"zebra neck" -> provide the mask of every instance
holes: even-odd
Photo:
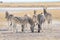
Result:
[[[47,13],[47,12],[44,8],[44,15],[48,14]]]
[[[44,13],[45,16],[47,13]]]

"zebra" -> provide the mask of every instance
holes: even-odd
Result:
[[[8,11],[5,12],[5,17],[7,20],[8,21],[8,25],[11,26],[12,24],[12,23],[11,19],[13,15],[8,13]]]
[[[43,13],[37,15],[38,27],[38,31],[39,33],[41,29],[42,31],[42,27],[41,27],[44,22],[45,22],[45,17],[41,14]]]
[[[44,7],[43,11],[46,19],[49,25],[52,21],[52,14],[48,13]]]

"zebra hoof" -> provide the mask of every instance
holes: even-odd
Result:
[[[20,30],[23,32],[24,32],[24,29]]]
[[[37,32],[40,33],[40,31]]]
[[[23,29],[22,32],[24,32]]]
[[[34,33],[34,31],[30,31],[33,33]]]

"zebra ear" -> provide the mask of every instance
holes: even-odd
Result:
[[[34,10],[34,14],[36,14],[36,10]]]
[[[43,9],[47,9],[48,8],[43,6]]]
[[[6,10],[5,17],[6,19],[8,16],[8,12]]]

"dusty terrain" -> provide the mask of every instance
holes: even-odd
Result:
[[[43,24],[45,25],[43,26],[42,27],[41,33],[37,33],[37,25],[35,28],[35,32],[33,33],[32,34],[29,28],[30,27],[26,27],[24,32],[19,31],[16,33],[11,31],[14,31],[10,29],[10,30],[7,28],[12,28],[10,27],[4,27],[6,28],[3,27],[2,29],[8,29],[6,31],[1,31],[0,29],[0,40],[60,40],[60,21],[53,20],[52,23],[53,24],[47,25],[47,23]],[[22,29],[18,26],[17,27],[18,27],[18,30]],[[4,25],[7,26],[8,26],[6,22]],[[28,26],[29,26],[29,25],[28,24]]]

